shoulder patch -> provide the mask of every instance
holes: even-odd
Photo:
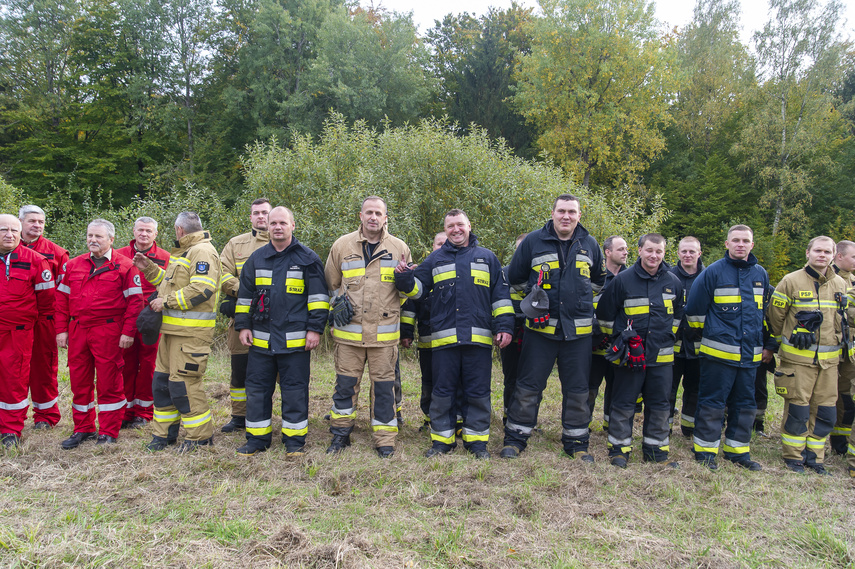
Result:
[[[42,279],[46,282],[50,281],[52,277],[51,272],[48,270],[44,270],[41,274]]]
[[[141,282],[140,275],[138,274],[133,276],[133,283],[137,286],[141,286]]]
[[[672,294],[673,292],[674,291],[670,288],[667,288],[667,287],[663,290],[667,293]]]
[[[63,272],[65,272],[67,268],[67,262],[63,264]]]
[[[587,250],[583,249],[580,249],[579,252],[580,254],[585,255],[588,253]]]
[[[196,273],[199,274],[207,274],[209,271],[210,266],[208,262],[201,261],[196,263]]]

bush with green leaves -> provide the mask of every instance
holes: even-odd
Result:
[[[582,224],[600,241],[612,234],[624,235],[631,244],[639,235],[656,229],[668,213],[655,195],[646,204],[628,191],[616,190],[608,200],[577,185],[558,168],[549,163],[535,163],[514,156],[504,142],[491,140],[485,131],[474,126],[465,136],[458,136],[458,126],[442,120],[423,120],[419,124],[376,130],[359,121],[350,126],[342,115],[333,114],[326,122],[320,139],[296,135],[290,148],[283,147],[275,139],[252,146],[244,157],[247,194],[244,199],[265,194],[275,204],[286,205],[294,211],[298,238],[324,257],[335,239],[358,228],[358,213],[362,200],[369,195],[379,195],[388,202],[389,230],[409,244],[417,261],[429,252],[434,234],[442,229],[444,213],[453,208],[466,210],[481,244],[495,251],[504,262],[509,262],[515,236],[541,227],[549,217],[554,197],[567,192],[579,197],[583,210]]]

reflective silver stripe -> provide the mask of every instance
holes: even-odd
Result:
[[[613,435],[609,434],[608,438],[608,442],[612,444],[613,446],[622,447],[630,446],[632,441],[631,437],[623,439],[616,439]]]
[[[586,426],[586,428],[570,429],[562,429],[562,435],[575,438],[581,437],[588,434],[588,430]]]
[[[492,330],[474,327],[471,330],[472,335],[478,335],[483,336],[492,337]]]
[[[490,269],[488,264],[482,263],[471,262],[470,265],[470,270],[473,271],[477,270],[486,272],[490,273]]]
[[[0,402],[0,409],[12,411],[13,410],[17,410],[24,409],[28,407],[30,402],[28,398],[27,398],[17,403],[12,403]]]
[[[451,329],[448,329],[440,331],[434,332],[431,335],[432,340],[435,341],[444,338],[456,335],[457,331],[456,327]]]
[[[250,298],[241,298],[239,297],[236,304],[240,306],[251,306],[252,299]]]
[[[335,329],[344,332],[357,333],[362,334],[362,326],[358,324],[350,324],[342,327],[335,326]]]
[[[60,284],[57,288],[58,291],[66,294],[70,294],[70,287],[65,284]]]
[[[664,347],[659,350],[658,355],[659,356],[673,355],[674,354],[674,350],[673,346],[669,346],[671,347]]]
[[[273,274],[273,270],[260,269],[256,269],[255,273],[255,277],[258,278],[272,278]]]
[[[643,437],[642,443],[649,446],[663,447],[669,445],[669,439],[665,439],[659,440],[649,437]]]
[[[216,314],[213,312],[203,312],[185,311],[163,308],[163,315],[176,318],[181,318],[203,320],[212,320],[216,319]]]
[[[48,409],[56,405],[58,401],[58,397],[46,403],[38,403],[33,400],[32,405],[35,409]]]
[[[350,415],[354,413],[354,409],[353,407],[345,409],[340,409],[334,406],[333,406],[331,410],[332,413],[335,414],[345,416]]]
[[[585,255],[577,254],[576,256],[576,260],[577,262],[581,261],[585,262],[590,265],[593,266],[593,262],[589,256]]]
[[[464,427],[462,430],[462,434],[466,435],[477,436],[489,436],[490,432],[489,428],[485,430],[481,431],[477,431]]]
[[[754,286],[753,291],[754,295],[764,295],[764,291],[765,292],[763,288],[755,287]]]
[[[751,443],[747,441],[745,442],[736,441],[736,440],[725,437],[724,442],[725,445],[731,447],[749,447]]]
[[[134,400],[128,403],[128,407],[136,406],[143,407],[149,407],[153,405],[153,401],[142,400],[138,399],[134,399]]]
[[[416,316],[415,312],[410,311],[402,310],[401,314],[401,318],[409,318],[414,319]]]
[[[705,337],[701,340],[701,344],[709,347],[723,352],[737,354],[741,354],[741,346],[737,346],[729,345],[709,339]]]
[[[292,423],[282,420],[282,425],[281,425],[283,429],[297,430],[306,429],[308,426],[308,420],[303,421],[296,423]]]
[[[492,305],[492,310],[494,311],[500,308],[505,307],[513,307],[512,301],[508,300],[500,300],[495,302]]]
[[[716,288],[713,292],[713,296],[741,296],[739,288]]]
[[[98,404],[98,408],[99,412],[112,411],[116,411],[127,407],[127,400],[124,399],[120,402],[116,403],[102,404]]]
[[[393,259],[381,259],[380,262],[380,266],[383,267],[391,267],[393,268],[397,266],[398,262],[397,260]]]
[[[391,421],[385,423],[380,421],[376,419],[371,419],[371,426],[378,426],[397,427],[398,423],[397,422],[397,417],[393,417]]]
[[[308,304],[319,302],[324,303],[329,303],[329,297],[324,294],[317,294],[315,295],[309,295],[307,299]]]
[[[705,448],[718,448],[720,444],[720,438],[713,441],[707,441],[700,439],[696,436],[694,436],[693,441],[695,445]]]
[[[256,339],[265,341],[269,341],[270,337],[270,333],[261,331],[252,330],[253,338]]]
[[[813,344],[806,350],[812,352],[827,353],[836,352],[841,350],[842,344],[829,346]],[[784,345],[793,346],[789,339],[785,335],[782,339]],[[755,347],[755,354],[762,353],[762,347]]]
[[[356,269],[361,268],[365,268],[365,264],[364,260],[355,261],[347,262],[341,264],[341,270],[343,271]]]
[[[705,315],[700,315],[696,316],[692,315],[687,315],[686,317],[688,322],[690,322],[701,323],[701,324],[705,323]]]
[[[73,409],[79,412],[87,412],[95,407],[95,403],[94,401],[85,406],[82,405],[72,404]]]
[[[636,298],[634,299],[626,299],[623,304],[624,307],[632,307],[645,306],[649,306],[650,302],[648,298]]]
[[[125,298],[126,298],[131,295],[136,294],[142,294],[142,288],[140,287],[131,287],[123,291],[123,294]]]
[[[540,266],[545,263],[556,262],[558,261],[558,255],[555,253],[550,253],[532,259],[531,263],[533,270],[539,270]]]
[[[512,423],[509,420],[506,425],[507,430],[518,432],[525,435],[530,435],[532,431],[532,427],[527,427],[520,425]]]
[[[47,282],[39,283],[34,286],[34,290],[38,291],[39,290],[46,290],[52,288],[54,288],[54,284],[53,281],[51,281]]]
[[[674,300],[676,299],[676,295],[672,294],[663,293],[662,296],[663,300]]]
[[[291,279],[303,279],[304,273],[303,271],[287,271],[286,274],[286,278]]]
[[[454,429],[443,431],[437,431],[433,429],[431,429],[431,433],[436,435],[439,437],[445,438],[447,439],[453,437],[455,432]]]
[[[287,332],[285,335],[286,341],[293,340],[304,339],[308,336],[306,331],[298,331],[296,332]]]
[[[687,422],[694,424],[695,420],[696,419],[692,416],[691,416],[684,414],[681,413],[681,418]]]
[[[581,319],[574,319],[574,325],[576,328],[589,327],[593,326],[593,318],[585,318]]]
[[[763,347],[761,346],[754,346],[753,351],[754,355],[762,354]],[[828,351],[837,351],[835,350],[839,348],[833,348]],[[825,351],[821,349],[820,349],[820,351]]]
[[[678,328],[680,324],[680,320],[678,319],[673,319],[672,322],[672,328]]]
[[[260,421],[252,421],[246,420],[245,425],[247,428],[256,429],[268,427],[272,425],[272,421],[269,417],[268,419]]]
[[[432,271],[432,275],[435,277],[440,274],[449,272],[456,271],[456,266],[452,262],[451,264],[439,265],[435,267]]]
[[[425,289],[424,284],[416,277],[414,277],[414,286],[417,292],[410,297],[414,299],[418,299],[422,297],[424,293]]]
[[[377,327],[377,334],[386,333],[393,333],[399,330],[400,326],[400,322],[396,322],[395,324],[385,325]]]

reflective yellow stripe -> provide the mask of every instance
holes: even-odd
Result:
[[[183,290],[176,291],[176,301],[179,306],[182,310],[188,310],[189,308],[185,300]]]
[[[362,333],[346,332],[341,330],[337,328],[333,328],[332,333],[333,337],[347,340],[362,341]]]
[[[292,294],[302,294],[305,290],[305,283],[304,279],[286,278],[286,292]]]
[[[230,399],[233,401],[246,401],[247,399],[246,392],[246,388],[230,388]]]
[[[328,302],[311,302],[307,304],[308,311],[317,310],[329,310],[330,306]]]
[[[290,340],[286,340],[286,348],[290,348],[305,347],[306,345],[306,337],[303,338]]]
[[[435,433],[431,432],[431,440],[447,444],[455,444],[455,435],[453,434],[449,437],[443,437]]]
[[[479,270],[471,270],[470,272],[475,284],[483,286],[490,286],[490,273],[485,271]]]
[[[271,286],[272,284],[272,278],[266,277],[256,277],[255,282],[256,286]]]
[[[161,411],[155,408],[154,412],[153,417],[156,422],[167,423],[174,422],[180,419],[180,414],[177,410],[173,411]]]
[[[254,336],[252,341],[252,345],[256,347],[265,348],[265,349],[269,348],[269,342],[266,340],[258,339],[260,338]]]
[[[705,447],[701,446],[696,443],[694,445],[694,452],[705,452],[715,454],[719,453],[718,452],[718,447]]]
[[[624,311],[627,316],[637,315],[644,314],[649,314],[649,306],[636,306],[634,307],[624,307]]]
[[[235,314],[242,314],[246,313],[247,315],[250,311],[251,306],[247,305],[237,305],[235,309]]]
[[[170,257],[170,263],[176,263],[185,267],[189,269],[191,265],[190,260],[184,257]]]
[[[400,331],[397,331],[389,333],[377,333],[377,341],[387,341],[398,340],[400,337]]]
[[[212,412],[209,410],[204,413],[191,417],[182,418],[182,424],[185,428],[189,428],[198,427],[206,423],[211,421],[212,417]]]
[[[702,344],[700,348],[700,352],[722,359],[730,361],[734,361],[739,362],[741,359],[741,354],[731,353],[716,349],[706,345]]]
[[[165,275],[165,272],[162,268],[161,270],[158,266],[158,272],[156,276],[151,280],[149,281],[152,285],[157,286],[161,283]]]
[[[272,425],[267,425],[269,426],[258,428],[254,428],[246,427],[246,432],[253,435],[260,436],[266,435],[272,433]]]
[[[741,304],[742,300],[741,296],[714,296],[713,299],[714,303],[721,304]]]
[[[365,276],[365,267],[359,267],[361,268],[350,269],[341,271],[344,278],[350,278],[360,276]]]
[[[789,434],[782,433],[782,442],[784,445],[791,446],[798,448],[802,448],[806,446],[807,437],[805,436],[787,435]]]
[[[826,352],[822,351],[816,352],[812,349],[804,350],[799,349],[787,343],[783,343],[781,347],[782,352],[784,353],[802,357],[812,360],[816,354],[817,360],[830,360],[839,358],[842,350],[838,349],[834,351],[830,351]]]
[[[289,429],[282,427],[281,432],[285,435],[290,437],[301,436],[305,436],[308,432],[308,428],[296,429]]]
[[[744,446],[734,447],[726,444],[722,446],[725,453],[726,452],[736,454],[744,454],[750,452],[750,446]]]
[[[493,310],[492,314],[493,318],[503,314],[514,314],[514,311],[512,306],[505,306],[497,309]]]
[[[344,419],[355,418],[356,416],[356,412],[354,411],[355,412],[345,415],[339,414],[331,411],[330,415],[331,419]]]
[[[446,345],[457,343],[457,334],[452,335],[437,339],[431,341],[431,347],[433,348]]]
[[[200,327],[213,328],[216,324],[216,320],[206,320],[192,319],[176,318],[164,315],[161,323],[182,327]]]
[[[488,345],[492,345],[492,337],[474,334],[472,336],[472,341],[475,342],[484,344]]]
[[[384,267],[380,266],[380,272],[381,282],[394,282],[394,267]]]
[[[674,360],[674,355],[675,354],[671,353],[670,354],[658,355],[656,359],[656,363],[666,363],[673,362]]]
[[[198,275],[194,275],[190,280],[191,283],[198,282],[205,284],[207,284],[213,288],[217,288],[216,282],[212,279],[208,277]]]

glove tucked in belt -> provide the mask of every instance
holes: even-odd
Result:
[[[331,307],[329,318],[329,322],[340,328],[347,325],[351,322],[354,312],[353,307],[348,295],[346,293],[336,297]]]
[[[819,328],[823,321],[823,314],[819,311],[799,311],[795,316],[797,324],[790,338],[790,343],[798,349],[803,350],[809,349],[816,341],[816,337],[815,333]]]

